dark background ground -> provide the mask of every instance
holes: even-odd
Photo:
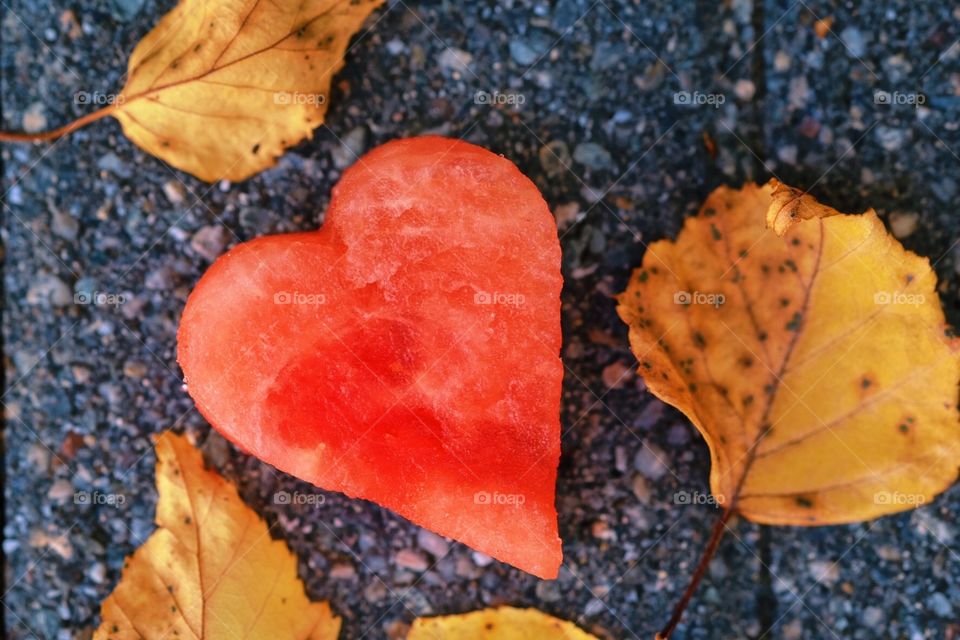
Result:
[[[498,603],[536,606],[611,638],[650,638],[680,593],[714,516],[710,506],[675,506],[675,491],[706,492],[707,448],[682,416],[638,390],[636,379],[609,391],[606,385],[633,361],[609,294],[620,290],[650,241],[674,234],[714,186],[776,175],[846,211],[874,206],[910,248],[933,259],[951,322],[960,322],[960,224],[956,211],[960,144],[960,4],[944,2],[692,1],[561,0],[554,2],[501,2],[390,3],[350,53],[324,129],[285,156],[278,167],[240,185],[206,185],[135,149],[113,121],[99,123],[52,146],[4,146],[5,471],[5,620],[9,638],[88,638],[125,557],[150,534],[155,500],[150,434],[171,428],[196,433],[211,461],[294,547],[311,597],[327,599],[345,620],[345,637],[398,635],[415,614],[460,612]],[[565,363],[564,437],[558,499],[566,562],[558,582],[542,582],[453,544],[442,559],[446,545],[379,507],[333,495],[318,509],[273,505],[273,491],[308,487],[232,449],[192,410],[175,361],[175,328],[187,294],[212,259],[227,246],[267,233],[316,228],[347,158],[338,136],[358,149],[428,131],[460,136],[507,156],[540,186],[553,209],[586,212],[563,233]],[[941,638],[960,616],[960,557],[957,544],[960,491],[957,486],[925,509],[860,525],[807,530],[735,524],[677,638]],[[109,92],[121,86],[127,55],[173,0],[80,0],[45,2],[2,0],[3,129],[61,124],[91,109],[72,100],[76,91]],[[120,509],[73,504],[79,490],[121,493],[128,499]],[[873,104],[877,90],[925,93],[926,108]],[[676,106],[673,93],[682,90],[724,94],[722,108]],[[74,292],[122,293],[127,301],[118,308],[74,304]],[[475,104],[476,91],[522,93],[520,108]],[[563,144],[573,157],[568,171],[543,149]],[[469,53],[470,67],[458,70],[451,49]],[[815,20],[836,19],[822,39],[815,34]],[[715,160],[704,147],[705,134],[716,142]]]

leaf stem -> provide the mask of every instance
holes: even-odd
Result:
[[[116,109],[116,105],[111,104],[87,114],[59,128],[44,132],[34,133],[4,132],[0,131],[0,142],[47,142],[52,141],[113,113]]]
[[[656,640],[667,640],[676,628],[706,572],[710,563],[716,552],[726,529],[726,525],[734,512],[732,506],[724,509],[722,513],[713,526],[710,539],[702,555],[694,573],[681,599],[674,608],[671,618],[665,626],[656,636]]]

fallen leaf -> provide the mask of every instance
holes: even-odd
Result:
[[[265,523],[241,501],[235,488],[215,472],[205,470],[200,453],[183,438],[168,432],[156,438],[158,503],[157,508],[157,529],[127,561],[118,586],[102,605],[101,624],[93,638],[100,640],[195,638],[206,640],[268,637],[275,640],[315,640],[336,639],[341,623],[326,603],[310,603],[297,576],[296,559],[281,541],[273,540]]]
[[[821,525],[861,521],[925,504],[956,480],[960,445],[957,404],[960,379],[960,344],[947,327],[936,291],[936,278],[927,260],[905,250],[885,229],[873,210],[860,215],[843,215],[797,190],[773,181],[765,186],[747,185],[740,191],[722,187],[710,194],[699,215],[687,221],[677,240],[653,243],[619,299],[618,313],[630,327],[630,341],[649,391],[683,411],[705,437],[711,452],[710,489],[724,509],[724,520],[734,513],[764,524]]]
[[[0,134],[0,141],[37,141],[53,139],[103,117],[112,115],[120,122],[127,137],[148,152],[210,183],[222,179],[240,181],[272,165],[283,150],[312,135],[312,131],[323,122],[332,78],[341,67],[350,40],[382,0],[304,0],[298,3],[251,0],[182,0],[140,42],[129,59],[126,85],[106,106],[56,130],[41,135]]]
[[[594,636],[583,631],[573,623],[558,619],[534,609],[524,609],[509,607],[499,607],[464,614],[416,619],[406,640],[437,640],[445,638],[455,638],[459,640],[548,640],[552,639],[573,640],[597,640]]]

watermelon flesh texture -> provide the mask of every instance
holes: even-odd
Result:
[[[190,392],[202,414],[231,441],[261,459],[316,486],[377,502],[420,525],[545,579],[556,577],[562,558],[555,506],[556,471],[560,452],[559,408],[563,368],[560,359],[560,250],[554,220],[536,187],[510,162],[475,145],[438,137],[423,137],[387,143],[357,161],[335,187],[324,225],[319,231],[265,237],[237,246],[214,263],[192,292],[181,319],[177,354]]]

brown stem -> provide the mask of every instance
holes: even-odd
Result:
[[[683,615],[699,585],[705,575],[709,565],[718,548],[726,528],[726,524],[734,512],[732,506],[724,509],[721,515],[716,521],[713,527],[710,539],[691,579],[681,599],[677,604],[668,623],[656,636],[656,640],[667,640],[678,625]]]
[[[112,114],[116,109],[116,105],[112,104],[80,117],[68,124],[56,129],[49,131],[37,133],[4,132],[0,131],[0,142],[48,142],[57,139],[93,122]]]

